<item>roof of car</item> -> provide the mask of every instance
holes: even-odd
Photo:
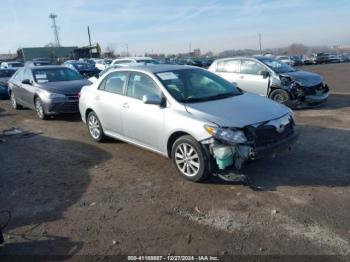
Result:
[[[8,70],[13,71],[17,71],[17,69],[11,68],[0,68],[0,71],[10,71]]]
[[[163,64],[159,65],[145,65],[131,66],[115,69],[119,71],[122,70],[128,70],[145,71],[151,73],[157,73],[161,72],[177,70],[186,69],[199,69],[201,68],[192,66],[184,65],[172,65]]]
[[[66,68],[68,67],[57,65],[47,65],[39,66],[29,65],[24,67],[27,67],[25,68],[34,69],[49,69],[62,68]]]

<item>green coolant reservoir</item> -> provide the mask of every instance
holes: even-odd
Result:
[[[222,170],[229,166],[231,166],[233,163],[233,155],[234,153],[232,147],[224,145],[216,145],[213,147],[214,157],[219,168],[220,169]]]

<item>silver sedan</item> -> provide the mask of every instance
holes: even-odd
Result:
[[[283,105],[253,94],[240,92],[235,86],[222,78],[206,70],[188,66],[159,65],[157,66],[141,66],[116,69],[105,74],[90,86],[82,87],[79,103],[79,108],[83,121],[87,124],[88,130],[93,140],[101,141],[107,136],[122,140],[158,153],[172,159],[179,173],[185,178],[192,181],[204,180],[209,174],[241,169],[243,164],[249,160],[272,155],[291,146],[299,136],[295,129],[292,111]]]

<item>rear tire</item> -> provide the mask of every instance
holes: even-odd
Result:
[[[35,109],[39,118],[42,120],[44,120],[48,119],[48,115],[45,112],[41,99],[38,96],[35,100]]]
[[[17,103],[16,99],[13,93],[14,92],[10,92],[10,98],[12,107],[17,110],[20,109],[24,108],[23,107]]]
[[[192,137],[188,135],[186,135],[177,139],[174,143],[172,147],[171,157],[176,168],[178,172],[181,176],[187,180],[195,182],[201,181],[207,178],[209,174],[209,168],[208,164],[209,162],[207,158],[204,150],[200,144]]]
[[[276,89],[270,93],[269,98],[276,102],[283,104],[288,104],[290,101],[290,96],[288,92],[284,90],[280,89]]]
[[[92,111],[88,114],[87,119],[87,125],[89,133],[92,139],[97,142],[102,142],[105,138],[104,131],[103,133],[103,128],[97,116],[94,111]]]

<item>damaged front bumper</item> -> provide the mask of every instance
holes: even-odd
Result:
[[[300,108],[317,106],[322,104],[326,102],[327,101],[330,94],[329,88],[327,84],[323,86],[319,85],[318,86],[313,89],[315,90],[311,90],[311,93],[310,92],[307,88],[301,87],[303,91],[295,92],[297,91],[292,92],[294,97],[294,99],[290,102],[292,107]]]
[[[286,138],[278,141],[272,144],[264,146],[260,146],[252,149],[250,157],[252,160],[262,158],[264,158],[276,155],[278,153],[282,152],[286,150],[291,149],[291,146],[297,141],[299,137],[299,133],[295,131],[294,132],[294,133]]]
[[[248,144],[239,144],[233,145],[227,144],[217,140],[214,140],[209,146],[209,151],[211,155],[216,162],[216,170],[213,171],[217,174],[225,172],[225,168],[233,167],[237,170],[240,170],[245,163],[250,160],[254,160],[262,158],[272,157],[281,152],[291,149],[292,145],[298,140],[299,134],[296,130],[292,134],[285,138],[270,144],[262,146],[256,146]]]

